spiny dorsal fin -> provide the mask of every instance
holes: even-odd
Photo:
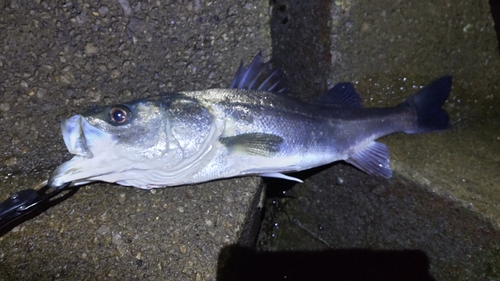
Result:
[[[220,142],[228,148],[232,152],[236,152],[248,154],[253,155],[257,155],[269,157],[279,152],[280,151],[280,147],[283,142],[283,138],[279,136],[271,134],[259,133],[248,133],[234,136],[221,138]]]
[[[362,106],[362,100],[360,96],[356,91],[354,87],[351,83],[343,82],[336,85],[320,96],[312,102],[316,104],[327,105],[340,106],[344,107],[361,108]]]
[[[264,91],[278,93],[282,93],[285,91],[285,87],[281,77],[281,71],[278,69],[272,69],[269,62],[264,63],[262,59],[261,52],[259,52],[254,58],[252,62],[248,67],[248,68],[241,64],[236,73],[230,88],[244,89]]]
[[[392,171],[390,167],[390,158],[389,151],[386,145],[378,142],[371,142],[367,147],[353,155],[345,161],[353,165],[363,171],[371,175],[376,175],[381,176],[385,178],[391,178],[392,174]]]

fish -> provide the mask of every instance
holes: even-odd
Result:
[[[287,173],[304,170],[338,161],[344,161],[371,175],[390,178],[392,174],[389,149],[385,144],[375,141],[384,136],[395,133],[413,134],[442,131],[450,128],[449,114],[442,108],[452,89],[452,76],[444,76],[432,82],[396,106],[383,108],[366,108],[362,106],[362,98],[356,91],[352,83],[343,82],[336,85],[312,101],[303,101],[287,95],[280,68],[272,68],[270,61],[264,62],[260,52],[247,67],[241,63],[230,86],[225,88],[190,91],[170,92],[113,105],[99,107],[95,106],[83,113],[72,116],[61,123],[62,136],[68,150],[74,157],[56,168],[49,177],[48,186],[57,187],[69,182],[78,185],[99,181],[147,189],[193,184],[226,178],[249,176],[273,177],[303,182]]]

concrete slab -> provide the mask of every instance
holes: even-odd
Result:
[[[275,1],[271,29],[273,36],[273,55],[276,61],[286,72],[291,92],[298,97],[310,100],[338,82],[351,81],[364,99],[365,106],[388,106],[395,105],[427,83],[443,75],[453,75],[454,81],[451,97],[445,107],[450,113],[454,129],[443,133],[424,135],[394,135],[381,139],[390,147],[395,178],[390,181],[368,178],[350,166],[339,164],[308,179],[304,185],[298,185],[285,193],[285,198],[273,197],[266,207],[277,211],[266,216],[268,221],[263,226],[259,250],[314,250],[355,248],[382,249],[417,249],[425,252],[429,259],[430,273],[439,280],[471,279],[492,280],[498,277],[498,228],[500,221],[498,171],[500,167],[498,130],[500,99],[498,95],[500,62],[488,1],[442,1],[438,3],[431,1],[309,1]],[[274,182],[273,189],[290,188]]]
[[[290,266],[273,273],[293,280],[294,272],[306,273],[313,278],[327,276],[336,280],[352,280],[361,274],[363,280],[493,280],[500,278],[499,266],[500,260],[498,255],[500,240],[497,229],[473,208],[465,208],[453,198],[446,198],[429,191],[422,186],[400,176],[387,181],[372,177],[345,164],[340,163],[323,170],[318,170],[302,184],[298,184],[279,197],[275,197],[266,204],[266,213],[258,246],[259,252],[274,251],[284,256]],[[317,261],[316,267],[300,260],[305,256]],[[247,260],[247,267],[255,266]],[[320,257],[329,259],[319,261]],[[343,267],[336,266],[339,261]]]
[[[249,62],[260,49],[266,58],[270,56],[269,11],[267,2],[193,2],[135,1],[122,0],[110,2],[86,1],[55,2],[51,1],[7,1],[0,13],[0,172],[2,176],[0,194],[2,200],[16,191],[30,187],[46,178],[57,165],[70,158],[60,135],[59,123],[63,119],[87,109],[94,104],[107,104],[153,95],[161,91],[192,90],[228,86],[241,61]],[[37,217],[24,223],[0,238],[0,280],[55,279],[66,280],[215,280],[218,252],[225,245],[237,243],[254,198],[259,197],[259,179],[245,178],[148,192],[114,185],[96,184],[83,188],[74,196]]]

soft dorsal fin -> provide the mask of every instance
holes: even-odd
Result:
[[[351,83],[346,82],[342,82],[337,84],[322,95],[315,99],[313,103],[317,104],[326,105],[340,106],[344,107],[361,108],[362,106],[362,100],[360,96],[356,91],[354,87]]]
[[[244,89],[264,91],[278,93],[282,93],[285,91],[285,87],[281,77],[281,71],[278,69],[272,69],[269,62],[264,63],[262,59],[261,52],[259,52],[254,58],[251,64],[247,67],[241,64],[236,73],[230,88]]]

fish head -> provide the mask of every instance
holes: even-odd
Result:
[[[158,143],[158,139],[164,131],[166,121],[164,115],[161,104],[149,101],[140,100],[135,102],[104,107],[95,107],[88,110],[80,115],[76,115],[64,121],[61,125],[62,133],[64,141],[70,153],[86,158],[92,158],[99,154],[112,151],[118,147],[123,152],[134,153],[143,153],[145,157],[150,154],[155,150],[158,152],[164,150],[164,144],[161,148]]]
[[[152,100],[138,100],[133,102],[103,107],[94,107],[81,114],[73,116],[62,122],[61,127],[63,138],[68,151],[75,155],[71,160],[64,163],[51,174],[49,181],[50,186],[58,186],[70,181],[76,184],[82,184],[96,180],[115,182],[116,173],[122,173],[127,169],[135,168],[149,159],[158,159],[165,155],[169,149],[168,138],[166,130],[168,121],[162,103]]]

